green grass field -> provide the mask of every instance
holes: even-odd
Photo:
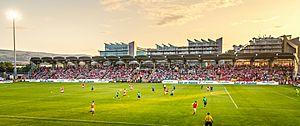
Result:
[[[10,126],[15,125],[35,125],[39,126],[44,125],[155,125],[202,126],[204,123],[204,117],[208,111],[214,118],[214,125],[241,126],[252,126],[256,125],[273,126],[300,126],[300,96],[296,96],[294,87],[290,86],[270,86],[248,85],[214,85],[214,92],[207,92],[205,88],[201,90],[199,85],[176,85],[175,96],[163,95],[163,89],[161,84],[135,84],[134,89],[130,91],[127,84],[100,84],[86,83],[85,88],[81,88],[81,83],[18,83],[14,84],[0,84],[0,125]],[[125,88],[128,90],[128,95],[119,99],[113,99],[117,91]],[[199,104],[196,116],[191,115],[193,114],[192,103],[197,99]],[[89,112],[92,99],[95,99],[95,115],[93,116]],[[208,106],[203,108],[202,98],[205,96],[208,100]],[[61,86],[65,86],[65,93],[61,94],[59,90]],[[137,99],[137,91],[139,90],[142,96],[140,100]],[[95,85],[95,92],[90,91],[91,85]],[[150,91],[152,86],[155,85],[155,92]],[[166,85],[170,90],[173,85]],[[230,97],[226,92],[225,87],[229,93]]]

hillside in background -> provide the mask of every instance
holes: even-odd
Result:
[[[42,52],[38,52],[24,51],[17,51],[17,63],[22,64],[28,64],[31,57],[47,57],[64,56],[62,57],[71,56],[77,56],[75,57],[84,56],[89,56],[91,55],[81,54],[58,54]],[[12,62],[14,61],[13,52],[12,50],[8,50],[0,49],[0,62]]]

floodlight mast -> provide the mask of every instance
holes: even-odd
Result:
[[[14,51],[13,49],[14,57],[14,69],[13,78],[13,82],[16,82],[17,71],[16,64],[16,20],[18,16],[18,15],[17,11],[13,10],[12,10],[10,11],[9,11],[7,15],[10,20],[12,20],[13,36],[13,41]]]

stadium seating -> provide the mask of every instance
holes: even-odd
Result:
[[[292,80],[293,66],[288,65],[286,66],[280,66],[276,65],[272,67],[264,66],[237,65],[234,66],[229,64],[217,65],[210,65],[203,67],[197,65],[191,66],[185,66],[181,64],[173,64],[169,66],[167,65],[157,65],[155,69],[151,68],[140,68],[137,66],[132,65],[128,66],[122,65],[109,66],[97,65],[75,66],[68,66],[64,68],[60,67],[51,68],[47,67],[41,67],[35,70],[30,76],[31,79],[105,79],[123,82],[125,82],[129,80],[133,82],[160,82],[163,80],[212,80],[219,81],[217,80],[230,81],[276,81],[280,83],[284,83],[288,81]]]

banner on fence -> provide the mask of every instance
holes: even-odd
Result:
[[[252,84],[257,85],[255,84],[260,85],[277,85],[280,83],[273,81],[264,81],[260,82],[250,81],[234,81],[236,82],[228,81],[211,81],[207,80],[203,81],[202,79],[202,81],[198,80],[165,80],[161,82],[164,84],[248,84],[246,85]]]
[[[2,80],[4,81],[0,81],[0,84],[10,83],[14,83],[13,82],[12,80]]]
[[[29,82],[84,82],[99,83],[107,83],[111,82],[109,80],[95,79],[27,79],[24,81]]]

